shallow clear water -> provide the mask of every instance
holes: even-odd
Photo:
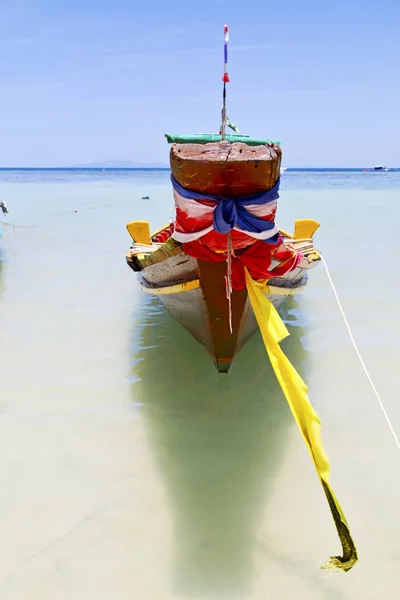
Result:
[[[124,226],[132,219],[149,219],[155,230],[173,215],[168,171],[1,171],[1,196],[9,205],[8,221],[29,228],[5,228],[0,244],[0,555],[0,589],[2,598],[53,600],[66,599],[223,599],[370,600],[398,597],[400,550],[398,453],[349,341],[322,266],[311,274],[308,289],[281,309],[291,334],[282,346],[308,384],[312,401],[322,419],[324,444],[331,461],[333,487],[345,511],[359,551],[360,563],[348,574],[322,572],[319,565],[340,549],[329,511],[302,440],[274,378],[259,336],[255,336],[240,354],[229,376],[218,376],[204,350],[174,322],[159,302],[141,294],[123,256],[131,243]],[[322,224],[314,239],[326,259],[363,356],[398,433],[400,429],[398,368],[400,323],[398,315],[399,279],[396,274],[399,253],[400,173],[284,173],[277,223],[289,231],[295,218],[313,217]]]

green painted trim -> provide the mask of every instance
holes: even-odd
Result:
[[[221,141],[221,134],[197,134],[189,135],[169,134],[165,134],[168,143],[192,143],[203,144]],[[252,138],[249,136],[233,134],[226,134],[225,140],[232,143],[235,142],[241,142],[251,146],[256,146],[270,144],[274,144],[280,146],[280,142],[262,138]]]

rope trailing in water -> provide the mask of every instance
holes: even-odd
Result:
[[[370,375],[353,336],[352,332],[343,308],[338,295],[331,276],[326,262],[323,256],[320,255],[331,287],[346,327],[351,341],[366,376],[369,382],[383,414],[398,450],[400,451],[400,444],[399,439],[394,429],[384,405]]]
[[[286,398],[297,425],[304,439],[311,456],[329,504],[343,550],[343,556],[334,556],[322,568],[339,569],[347,572],[355,565],[358,559],[357,550],[351,535],[347,521],[340,505],[329,483],[330,473],[330,463],[322,445],[320,419],[309,401],[307,386],[290,362],[281,349],[279,343],[290,334],[273,305],[262,292],[259,285],[251,277],[245,268],[247,290],[252,307],[255,314],[270,361],[282,390]]]
[[[17,225],[12,223],[1,221],[0,220],[0,224],[4,225],[5,226],[12,227],[13,229],[18,228],[31,228],[36,226],[34,225]]]

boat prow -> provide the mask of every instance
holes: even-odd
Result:
[[[175,205],[175,220],[151,235],[148,222],[131,222],[127,227],[134,243],[126,255],[129,266],[140,274],[140,284],[143,291],[157,296],[173,316],[206,348],[219,372],[227,372],[238,352],[259,327],[248,296],[246,278],[249,275],[277,309],[287,296],[301,292],[307,284],[309,270],[319,262],[320,257],[313,244],[313,234],[320,225],[314,221],[305,219],[296,222],[293,236],[279,229],[275,222],[281,175],[281,150],[279,144],[269,140],[229,135],[229,139],[221,139],[221,135],[198,134],[191,136],[166,135],[172,145],[170,152],[171,180]]]
[[[218,190],[220,197],[256,199],[256,194],[275,187],[280,175],[280,149],[275,147],[249,148],[241,144],[227,144],[220,142],[200,146],[196,144],[177,144],[171,148],[171,165],[173,178],[179,181],[179,187],[173,189],[177,210],[176,221],[151,234],[148,222],[133,222],[126,226],[134,242],[126,255],[127,263],[138,275],[141,289],[148,294],[156,295],[177,321],[183,325],[209,352],[219,373],[227,373],[236,355],[258,328],[244,282],[244,267],[254,274],[265,274],[256,279],[263,292],[277,309],[286,298],[304,290],[308,279],[308,271],[319,263],[320,257],[314,247],[313,235],[319,225],[313,220],[298,220],[293,235],[273,227],[266,231],[273,234],[272,241],[252,237],[240,229],[231,231],[229,235],[232,255],[228,261],[228,237],[208,227],[213,218],[211,195]],[[275,215],[275,206],[258,204],[254,210],[266,219],[265,227],[275,224],[267,219]],[[181,195],[191,185],[190,195],[200,194],[203,199],[198,202],[187,201]],[[193,231],[193,215],[198,232]],[[185,226],[191,228],[192,232],[184,233]],[[209,232],[199,236],[205,229]]]

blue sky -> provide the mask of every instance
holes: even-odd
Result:
[[[168,146],[162,134],[218,131],[220,118],[223,63],[223,24],[226,19],[230,29],[228,103],[228,115],[244,133],[281,140],[285,166],[369,166],[379,163],[400,167],[400,0],[275,0],[150,0],[146,2],[119,0],[0,0],[0,166],[61,166],[110,159],[126,159],[143,163],[168,162]]]

